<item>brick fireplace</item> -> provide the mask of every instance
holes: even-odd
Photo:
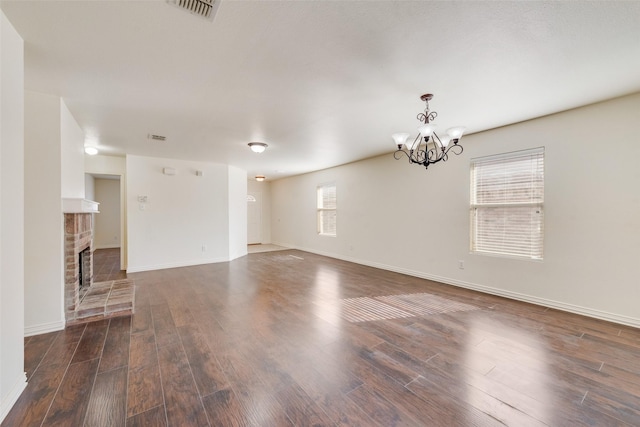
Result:
[[[134,310],[135,288],[133,280],[129,279],[114,280],[103,282],[93,282],[93,226],[94,214],[100,214],[97,209],[98,203],[83,199],[63,199],[64,219],[64,294],[65,320],[67,325],[132,314]]]
[[[93,253],[92,228],[92,213],[64,213],[65,230],[64,245],[65,267],[65,316],[67,321],[73,320],[77,317],[77,313],[82,297],[86,291],[90,288],[93,278],[93,263],[92,259]],[[84,279],[83,294],[81,294],[80,288],[80,277],[81,263],[80,254],[84,249],[89,249],[85,254],[83,273]]]

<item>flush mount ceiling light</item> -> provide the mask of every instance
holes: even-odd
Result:
[[[259,142],[251,142],[247,144],[253,152],[257,153],[261,153],[265,151],[265,149],[269,146],[265,143]]]
[[[423,94],[420,99],[426,103],[426,107],[424,112],[418,114],[417,119],[423,124],[417,128],[419,132],[413,143],[407,141],[410,135],[409,133],[397,133],[392,135],[398,150],[394,152],[394,157],[397,161],[405,154],[408,158],[410,163],[418,164],[427,168],[431,164],[448,160],[448,154],[451,150],[455,155],[460,155],[464,149],[458,143],[465,130],[465,127],[454,127],[447,130],[446,135],[440,136],[435,133],[436,126],[431,123],[437,116],[437,112],[429,110],[429,101],[433,98],[433,94]],[[428,145],[430,141],[434,142],[431,149]]]
[[[97,155],[99,151],[98,150],[96,147],[89,146],[85,146],[84,149],[85,153],[89,155]]]
[[[265,181],[266,177],[262,175],[258,175],[256,176],[255,177],[256,181],[260,182]]]

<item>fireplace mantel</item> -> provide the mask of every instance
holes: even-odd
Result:
[[[79,198],[63,198],[62,203],[63,213],[99,213],[98,208],[99,203],[95,201]]]

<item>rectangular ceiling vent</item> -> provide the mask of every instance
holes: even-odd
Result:
[[[168,3],[187,11],[194,15],[199,16],[212,22],[219,6],[220,0],[167,0]]]
[[[148,134],[148,139],[154,141],[166,141],[166,136],[159,135],[153,134]]]

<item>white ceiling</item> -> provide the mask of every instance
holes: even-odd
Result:
[[[116,155],[132,154],[227,163],[271,179],[312,171],[393,151],[391,133],[402,131],[416,132],[416,114],[425,107],[418,97],[427,92],[435,94],[431,107],[440,114],[435,123],[442,129],[461,124],[473,133],[640,91],[640,2],[570,2],[303,1],[223,1],[213,22],[192,15],[161,1],[1,1],[2,9],[25,41],[26,89],[61,96],[88,137],[96,138],[102,153]],[[262,154],[252,153],[246,145],[251,141],[265,141],[270,147]],[[167,136],[167,142],[151,142],[146,137],[151,133]]]

